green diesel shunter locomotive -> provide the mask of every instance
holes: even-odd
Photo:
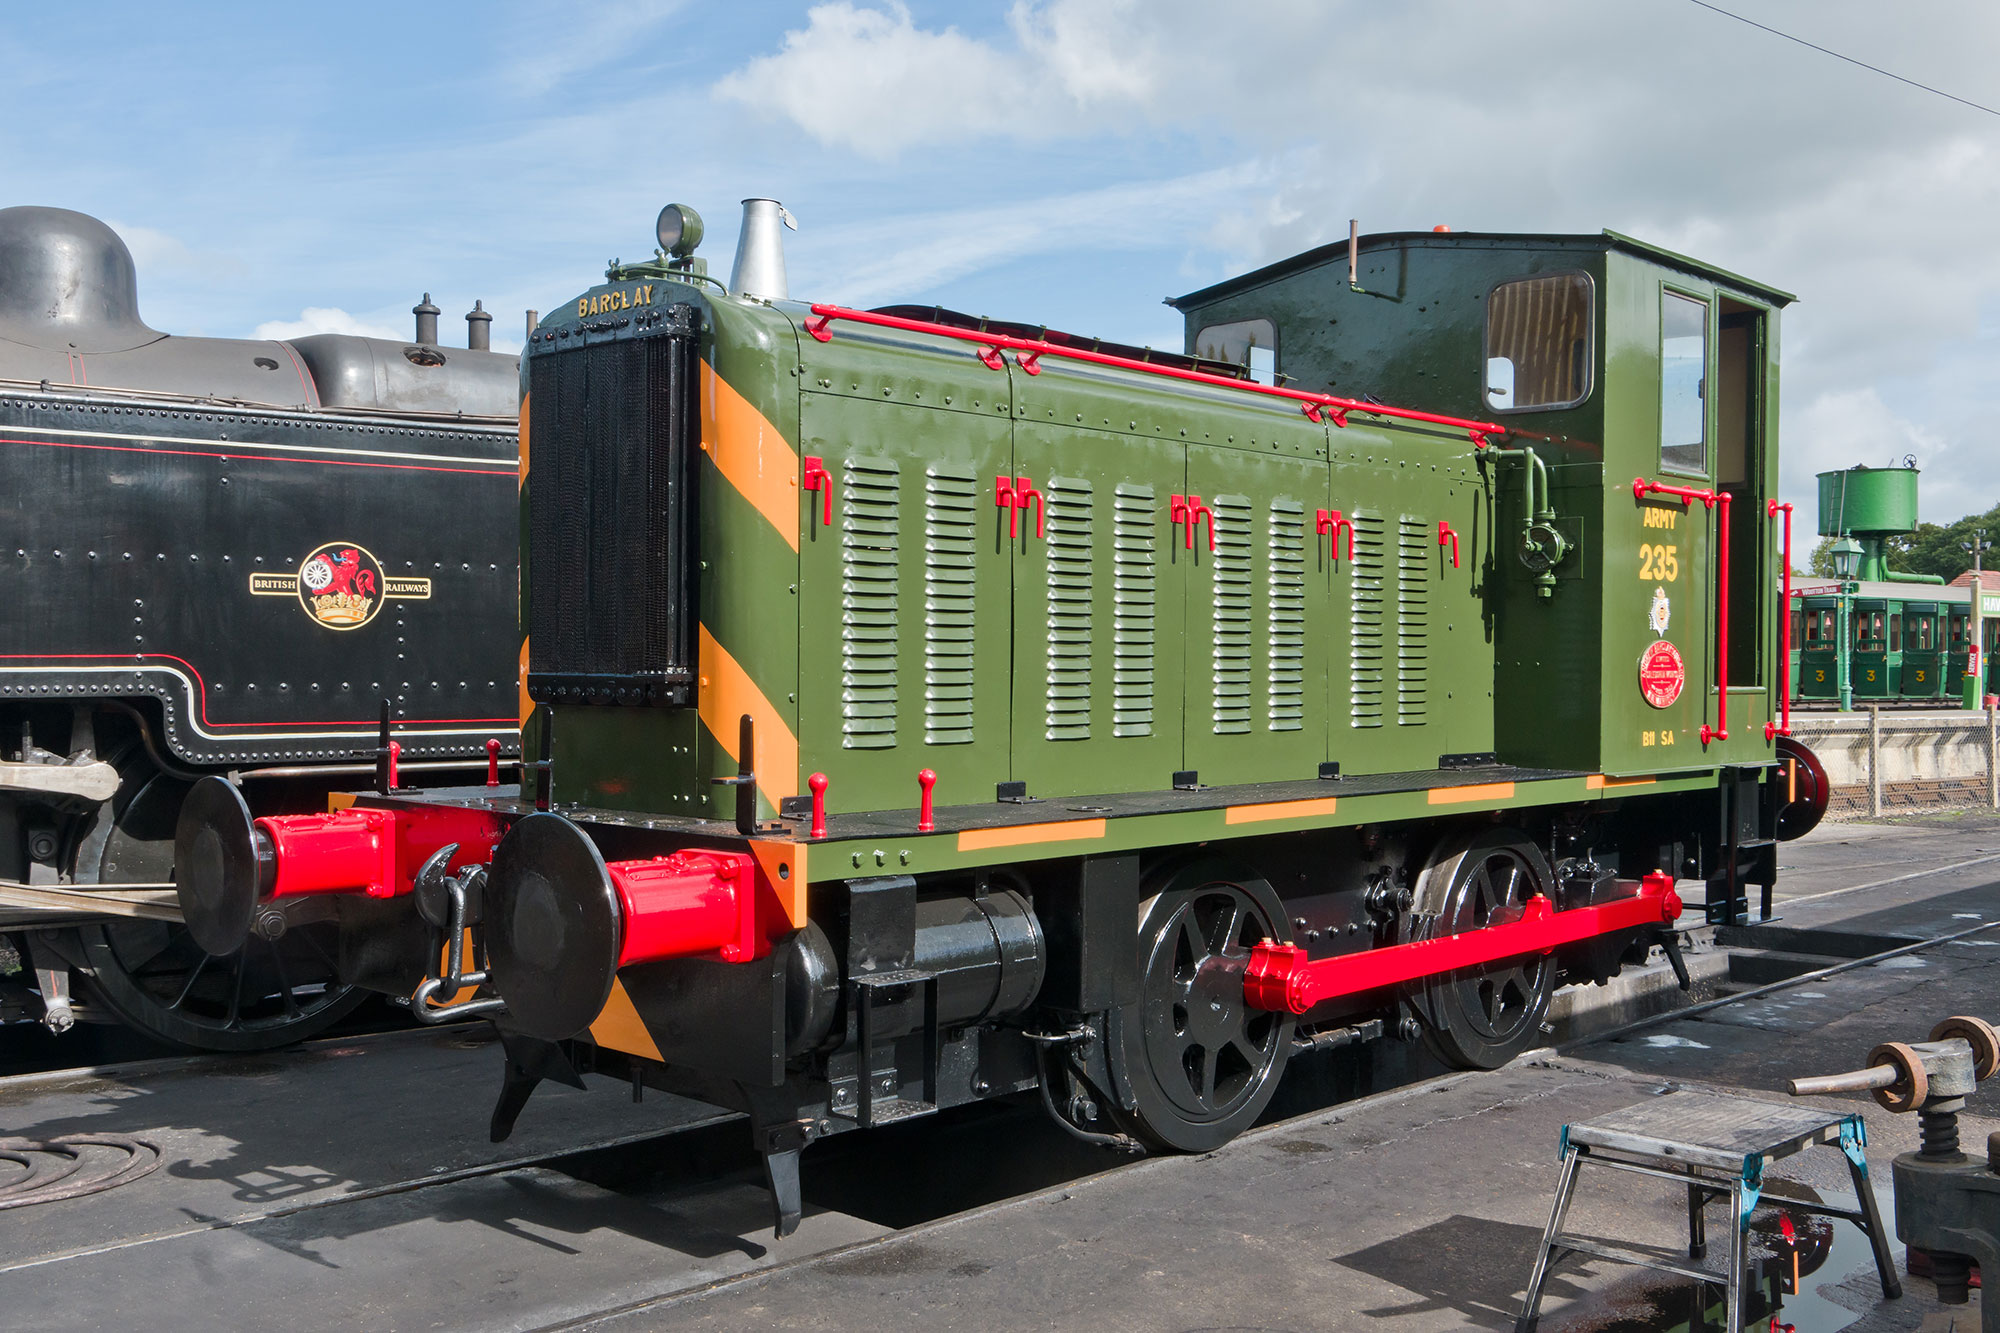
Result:
[[[1295,1051],[1387,1038],[1420,1039],[1451,1066],[1495,1067],[1534,1043],[1558,983],[1602,979],[1674,935],[1677,878],[1703,880],[1711,919],[1734,918],[1775,874],[1774,838],[1809,828],[1824,800],[1810,757],[1785,740],[1777,602],[1776,324],[1785,294],[1623,237],[1413,233],[1354,238],[1181,298],[1189,350],[1169,355],[924,307],[863,311],[786,299],[774,203],[748,201],[743,250],[727,287],[690,255],[699,220],[670,207],[656,262],[622,268],[539,323],[523,357],[524,689],[533,764],[520,791],[396,792],[387,734],[382,781],[323,815],[253,821],[220,780],[199,789],[181,826],[187,918],[210,948],[304,918],[338,920],[350,981],[409,996],[424,1018],[493,1011],[509,1052],[495,1135],[505,1134],[538,1080],[604,1073],[748,1111],[786,1231],[799,1214],[798,1151],[816,1137],[994,1096],[1036,1093],[1070,1132],[1107,1144],[1205,1150],[1253,1123]]]

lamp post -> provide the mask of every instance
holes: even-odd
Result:
[[[1967,670],[1962,686],[1963,707],[1976,710],[1983,705],[1985,666],[1982,660],[1983,644],[1982,621],[1983,586],[1981,575],[1983,553],[1993,544],[1985,538],[1983,529],[1974,530],[1971,540],[1959,544],[1971,556],[1973,577],[1969,598]]]
[[[1851,653],[1853,641],[1852,630],[1852,595],[1858,591],[1858,584],[1853,581],[1863,553],[1861,544],[1852,537],[1842,536],[1830,544],[1829,553],[1838,581],[1838,615],[1840,636],[1836,675],[1840,711],[1852,711]]]

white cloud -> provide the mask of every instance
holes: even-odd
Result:
[[[340,308],[320,307],[306,307],[297,321],[268,321],[257,325],[252,335],[254,339],[284,341],[314,334],[335,333],[389,339],[402,339],[406,331],[357,317]]]

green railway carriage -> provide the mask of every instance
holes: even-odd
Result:
[[[310,907],[339,916],[358,981],[410,995],[424,1017],[497,1010],[510,1061],[494,1131],[504,1134],[538,1079],[601,1072],[748,1111],[787,1228],[798,1216],[798,1151],[816,1136],[1035,1089],[1068,1130],[1093,1142],[1202,1150],[1253,1123],[1294,1051],[1402,1036],[1460,1067],[1495,1066],[1534,1042],[1557,983],[1603,979],[1673,933],[1676,878],[1705,879],[1711,917],[1732,919],[1775,873],[1775,838],[1808,828],[1824,801],[1810,756],[1783,737],[1775,589],[1777,319],[1785,294],[1621,236],[1390,235],[1355,239],[1181,298],[1189,352],[1168,355],[922,307],[864,311],[786,300],[749,208],[746,249],[727,289],[684,255],[622,269],[541,321],[524,354],[525,693],[534,702],[528,783],[417,800],[382,785],[334,814],[249,823],[224,787],[207,787],[181,831],[219,870],[180,891],[192,927],[216,943]]]
[[[1859,703],[1945,701],[1955,707],[1967,668],[1968,590],[1955,587],[1932,587],[1915,596],[1907,584],[1862,580],[1844,597],[1827,584],[1794,590],[1794,696],[1807,703],[1838,702],[1841,653],[1848,653],[1852,697]],[[2000,638],[2000,597],[1989,595],[1982,634],[1989,651],[1981,656],[1989,693],[2000,680],[1992,668],[1990,649]]]

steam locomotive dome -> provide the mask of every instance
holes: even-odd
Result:
[[[298,409],[449,411],[485,416],[513,416],[518,408],[518,361],[513,355],[326,333],[283,342],[173,336],[149,327],[139,314],[136,272],[130,249],[111,227],[87,214],[48,206],[0,208],[0,379],[95,390],[123,390]]]

